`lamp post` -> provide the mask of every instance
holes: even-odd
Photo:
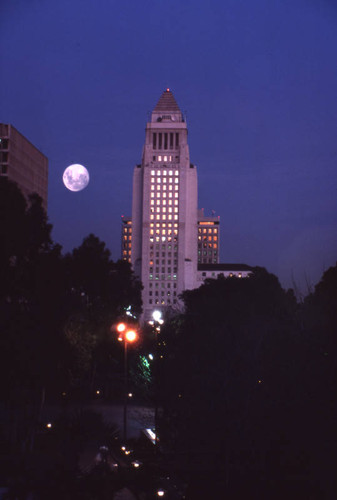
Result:
[[[128,344],[137,341],[138,336],[135,330],[130,328],[124,323],[119,323],[117,326],[117,330],[119,334],[118,340],[124,342],[124,397],[123,420],[123,441],[126,442],[127,436],[127,416],[128,394],[128,356],[127,358],[128,350]]]
[[[155,413],[154,417],[155,431],[155,445],[157,450],[158,440],[158,400],[159,366],[159,350],[158,335],[160,332],[160,328],[163,323],[162,314],[161,310],[154,310],[152,314],[153,321],[150,323],[154,325],[153,326],[155,335],[156,355],[156,359],[155,364],[156,368],[155,379]]]

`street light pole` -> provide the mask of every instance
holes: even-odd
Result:
[[[128,344],[125,338],[124,339],[124,398],[123,419],[123,439],[124,443],[126,443],[127,435],[127,406],[128,402],[127,398],[128,388],[128,371],[127,356],[127,352]]]
[[[128,394],[128,343],[132,343],[137,340],[137,333],[131,329],[127,329],[127,325],[124,323],[119,323],[117,326],[117,330],[119,333],[118,341],[119,340],[124,342],[124,396],[123,419],[123,440],[126,444],[127,436],[127,416]]]
[[[163,323],[161,311],[155,310],[152,314],[154,331],[155,335],[155,347],[156,345],[155,366],[156,368],[154,376],[155,380],[155,412],[154,416],[155,432],[155,447],[156,453],[158,448],[158,412],[159,386],[158,388],[159,382],[159,354],[158,335],[160,332],[160,327]]]

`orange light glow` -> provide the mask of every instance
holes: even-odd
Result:
[[[126,327],[125,323],[119,323],[117,326],[117,331],[121,333],[125,331]]]
[[[130,330],[126,332],[125,337],[126,341],[130,342],[134,342],[137,338],[137,335],[135,331],[131,330]]]

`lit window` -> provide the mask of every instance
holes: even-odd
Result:
[[[171,205],[172,205],[172,200],[169,200],[168,204]]]
[[[168,215],[168,219],[171,220],[172,220],[172,215]]]
[[[153,205],[154,205],[154,201],[155,200],[151,199],[150,204]]]
[[[155,182],[155,178],[153,177],[151,177],[151,183],[154,183]]]
[[[169,183],[172,183],[173,182],[173,178],[171,177],[169,177]]]
[[[174,215],[174,220],[178,220],[178,215]]]
[[[174,200],[174,205],[178,205],[178,200]]]
[[[170,191],[174,188],[173,187],[172,185],[169,185],[169,189]]]
[[[155,189],[153,184],[152,186],[151,184],[151,190],[154,190]]]
[[[177,185],[175,185],[175,190],[178,190],[179,188],[179,186]]]
[[[157,192],[157,196],[156,194],[157,198],[160,198],[160,192]]]
[[[165,170],[163,170],[163,175],[166,176],[167,175],[167,171]]]
[[[173,175],[173,171],[171,169],[169,172],[170,177],[171,176]]]
[[[165,213],[162,217],[163,220],[166,220],[166,216]]]
[[[160,154],[158,157],[158,161],[162,161],[162,157]]]
[[[160,199],[157,199],[156,204],[159,205],[160,205],[161,201]]]
[[[157,176],[160,176],[161,175],[161,171],[159,170],[157,170]]]
[[[163,181],[164,184],[167,183],[167,177],[166,179],[164,176]],[[166,189],[166,185],[164,188]]]
[[[154,219],[154,215],[150,215],[150,219],[153,220]]]
[[[151,192],[151,198],[154,198],[154,194],[155,193]],[[151,185],[151,187],[152,187],[152,186]]]
[[[163,159],[163,161],[167,161],[168,157],[166,156],[164,156]],[[166,148],[165,147],[165,149],[166,149]]]
[[[155,174],[155,170],[151,170],[151,175],[154,176]]]
[[[169,193],[169,198],[172,198],[172,193]]]
[[[161,183],[161,178],[159,178],[161,177],[157,178],[157,183]]]
[[[170,206],[168,210],[170,214],[171,212],[172,214],[172,208]]]
[[[175,182],[176,184],[179,183],[179,179],[177,178],[175,178]]]
[[[178,198],[178,193],[175,193],[174,197],[175,195],[175,198]]]
[[[177,176],[179,175],[179,171],[177,169],[175,172],[176,177]]]

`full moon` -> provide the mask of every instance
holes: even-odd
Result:
[[[67,189],[74,192],[80,191],[84,189],[88,185],[89,181],[89,174],[87,169],[83,166],[79,164],[72,164],[66,168],[63,174],[63,182]]]

